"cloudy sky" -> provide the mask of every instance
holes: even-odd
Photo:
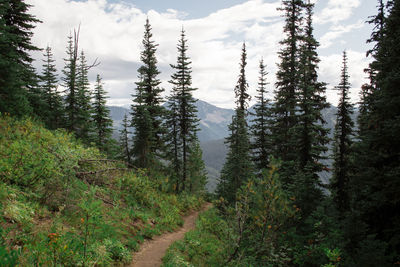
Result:
[[[102,64],[91,70],[90,79],[94,80],[97,73],[101,74],[110,98],[109,105],[129,105],[135,88],[134,83],[137,79],[137,70],[140,65],[140,54],[145,20],[147,16],[152,24],[154,41],[159,44],[157,55],[161,72],[160,78],[167,95],[170,88],[168,81],[172,71],[169,65],[176,62],[176,47],[182,25],[186,31],[189,47],[188,53],[193,63],[193,85],[198,88],[195,94],[197,98],[221,107],[232,108],[234,104],[234,95],[233,91],[239,72],[239,64],[242,42],[246,42],[248,50],[248,64],[246,72],[250,87],[250,94],[254,96],[257,84],[259,60],[263,57],[269,73],[270,91],[274,89],[277,55],[280,48],[278,42],[284,38],[282,33],[283,19],[277,8],[281,6],[280,0],[107,0],[27,0],[33,7],[29,11],[42,21],[34,31],[33,43],[39,47],[51,46],[57,62],[58,69],[62,70],[67,37],[71,31],[81,25],[80,48],[84,50],[90,63],[97,58]],[[357,101],[360,86],[365,82],[363,70],[370,60],[364,57],[368,47],[365,42],[369,37],[372,27],[364,22],[375,13],[376,0],[314,0],[315,4],[314,25],[316,38],[321,42],[318,50],[320,57],[319,74],[320,80],[328,83],[327,97],[329,102],[336,104],[338,99],[337,92],[331,89],[339,82],[342,50],[348,51],[350,80],[353,87],[351,94],[353,102]],[[35,53],[36,67],[40,69],[42,57],[41,53]]]

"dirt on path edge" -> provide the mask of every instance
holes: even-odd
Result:
[[[210,203],[206,203],[201,210],[193,212],[183,218],[184,222],[183,226],[175,231],[170,233],[165,233],[150,240],[143,242],[141,246],[139,251],[133,254],[133,258],[132,263],[128,266],[133,267],[156,267],[161,266],[163,257],[171,244],[176,241],[184,238],[185,233],[195,228],[195,222],[200,212],[204,211],[210,208],[213,205]]]

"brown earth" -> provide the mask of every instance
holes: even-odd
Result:
[[[170,233],[166,233],[160,236],[154,237],[154,239],[148,240],[143,243],[139,251],[133,255],[133,259],[131,267],[156,267],[161,266],[162,262],[162,257],[165,255],[166,251],[171,244],[176,241],[184,238],[185,233],[195,228],[195,222],[200,212],[209,209],[212,203],[207,203],[202,209],[201,211],[197,211],[192,213],[184,218],[184,224],[181,228],[174,232]]]

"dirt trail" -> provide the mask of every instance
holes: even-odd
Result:
[[[184,238],[185,233],[195,228],[195,222],[198,216],[199,212],[206,210],[211,207],[211,203],[207,203],[200,211],[194,212],[184,218],[184,224],[181,228],[174,232],[170,233],[166,233],[160,236],[153,237],[155,239],[145,241],[141,246],[140,251],[134,254],[132,264],[129,266],[134,267],[159,267],[162,263],[162,257],[165,255],[166,251],[171,244],[176,241]]]

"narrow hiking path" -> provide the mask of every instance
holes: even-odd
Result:
[[[154,237],[154,239],[148,240],[143,243],[139,251],[133,255],[133,259],[131,267],[159,267],[162,263],[162,257],[165,255],[166,251],[171,244],[176,241],[184,238],[185,233],[195,228],[195,222],[200,212],[204,211],[210,208],[212,204],[208,203],[199,211],[194,212],[184,218],[184,225],[176,231],[171,233],[166,233],[160,236]]]

